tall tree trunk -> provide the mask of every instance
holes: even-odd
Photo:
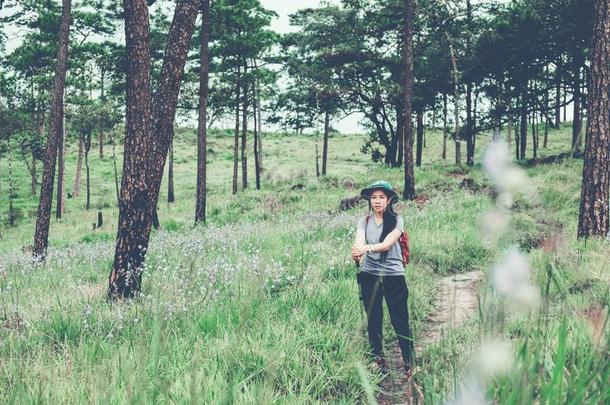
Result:
[[[558,129],[560,128],[561,118],[561,82],[559,77],[559,73],[557,71],[556,75],[557,75],[556,79],[555,110],[555,128]]]
[[[37,194],[37,188],[38,184],[37,177],[37,161],[36,156],[32,152],[32,161],[30,173],[31,177],[31,195],[34,196]],[[45,128],[45,114],[44,110],[37,112],[37,133],[40,138],[44,138]],[[37,108],[42,109],[40,106]]]
[[[401,167],[403,164],[404,152],[403,154],[404,146],[403,148],[404,136],[404,116],[402,112],[402,108],[403,108],[401,104],[397,103],[396,107],[395,105],[397,119],[396,134],[397,141],[396,152],[397,157],[396,162],[396,167]]]
[[[121,190],[122,202],[119,212],[119,224],[114,264],[109,279],[109,296],[131,298],[140,290],[142,266],[148,246],[150,231],[158,200],[166,158],[173,135],[173,129],[180,84],[196,18],[200,7],[200,2],[195,0],[182,0],[177,2],[167,41],[158,89],[151,107],[150,84],[150,52],[148,10],[146,0],[124,0],[124,12],[128,61],[127,78],[127,115],[124,173]]]
[[[507,140],[509,148],[510,151],[512,145],[512,141],[513,133],[512,135],[513,127],[513,119],[512,114],[509,113],[508,117],[507,118]]]
[[[567,122],[567,82],[563,87],[563,118],[562,122]]]
[[[233,165],[233,173],[232,194],[237,194],[238,174],[238,164],[239,132],[240,128],[239,124],[240,116],[240,91],[241,87],[240,80],[240,65],[237,68],[236,80],[235,117],[234,148]]]
[[[57,188],[56,211],[56,219],[61,219],[62,215],[64,211],[64,192],[65,156],[65,114],[64,116],[62,125],[63,129],[62,133],[60,136],[58,146],[58,157],[57,180]]]
[[[174,176],[173,163],[174,159],[173,148],[173,141],[170,145],[169,153],[168,170],[168,193],[167,197],[168,199],[168,203],[172,203],[175,202],[174,187]]]
[[[531,117],[532,127],[532,147],[533,159],[537,159],[538,142],[538,138],[537,133],[538,133],[536,124],[537,122],[535,109],[532,113]]]
[[[253,143],[254,151],[253,151],[255,166],[255,177],[256,189],[260,191],[260,167],[258,147],[259,143],[258,122],[258,111],[259,107],[258,102],[259,102],[256,83],[253,83],[253,137]]]
[[[474,126],[472,114],[472,84],[469,80],[466,84],[466,123],[465,127],[466,147],[466,163],[469,167],[474,165],[474,153],[475,149],[474,142]],[[467,23],[466,38],[466,48],[467,52],[470,52],[471,46],[471,33],[472,9],[470,0],[466,0]]]
[[[574,65],[574,72],[573,93],[574,91],[573,102],[574,106],[573,113],[572,141],[571,149],[573,153],[578,152],[578,138],[581,126],[580,117],[581,96],[580,83],[580,65],[576,59]]]
[[[528,125],[526,99],[525,94],[522,94],[521,98],[520,125],[519,124],[520,130],[520,137],[519,160],[524,160],[526,151],[527,143],[527,129]]]
[[[257,92],[259,99],[257,102],[258,106],[257,113],[257,120],[258,126],[257,130],[258,136],[258,152],[259,172],[262,173],[264,169],[263,168],[263,147],[262,138],[263,134],[262,129],[262,117],[260,97],[260,86]]]
[[[0,209],[0,239],[2,239],[2,213]],[[2,179],[1,170],[0,173],[0,195],[2,195]]]
[[[324,177],[327,173],[326,169],[327,169],[328,146],[328,142],[330,126],[330,115],[326,110],[325,114],[324,131],[323,145],[322,162],[322,174]]]
[[[210,29],[210,0],[202,0],[202,27],[200,33],[200,65],[199,98],[198,123],[198,143],[197,178],[197,194],[196,201],[195,224],[206,221],[207,174],[207,115],[209,72],[209,51]]]
[[[248,98],[248,82],[244,79],[243,94],[242,126],[241,152],[242,174],[242,190],[246,189],[248,185],[247,164],[247,157],[246,150],[247,138],[248,116],[249,99]],[[244,61],[244,77],[247,73],[247,63],[248,62]]]
[[[413,0],[403,0],[403,16],[404,20],[403,45],[401,59],[402,72],[403,122],[404,133],[403,144],[404,166],[404,184],[403,197],[412,201],[415,197],[415,181],[413,159],[413,126],[411,125],[413,88],[413,29],[414,9],[415,5]]]
[[[164,55],[159,88],[156,92],[152,104],[152,135],[150,150],[149,164],[152,169],[148,173],[148,181],[150,185],[148,192],[150,201],[148,218],[149,223],[156,209],[166,162],[170,145],[173,139],[174,131],[174,124],[181,81],[197,16],[200,10],[201,0],[180,0],[177,1]]]
[[[544,125],[544,131],[543,144],[543,148],[546,149],[547,147],[548,141],[549,123],[550,120],[547,115],[545,118]]]
[[[578,133],[576,139],[576,143],[574,155],[575,157],[580,154],[582,150],[583,136],[583,123],[587,117],[587,97],[584,96],[583,89],[581,91],[581,102],[580,115]]]
[[[75,199],[80,193],[81,180],[82,172],[82,168],[84,153],[84,142],[83,135],[82,131],[79,131],[79,146],[78,151],[77,164],[75,178],[72,195]]]
[[[104,143],[105,137],[104,128],[102,127],[99,132],[99,155],[100,159],[104,159]],[[104,71],[102,70],[100,82],[101,97],[100,98],[102,102],[105,102],[104,83]]]
[[[610,174],[609,160],[610,134],[610,97],[610,0],[595,0],[595,19],[591,52],[591,72],[588,95],[588,113],[582,187],[580,203],[578,230],[578,237],[587,237],[593,235],[604,237],[608,235],[610,224],[609,202]]]
[[[117,201],[117,206],[119,206],[120,202],[120,192],[119,187],[118,172],[116,154],[116,133],[113,129],[111,138],[112,146],[112,151],[113,167],[114,175],[115,189]],[[82,144],[82,137],[81,139],[81,146]],[[79,175],[80,177],[80,172]]]
[[[85,152],[85,156],[86,178],[86,210],[90,210],[90,171],[89,160],[88,158],[91,146],[92,137],[92,133],[88,132],[85,136],[84,140]]]
[[[455,130],[454,134],[455,150],[455,164],[461,167],[461,149],[460,138],[459,115],[459,72],[457,63],[457,59],[451,39],[445,30],[445,34],[449,43],[451,59],[452,63],[452,72],[454,84],[454,110]]]
[[[447,120],[448,109],[447,108],[447,98],[448,98],[446,93],[443,93],[443,134],[442,155],[442,159],[446,161],[447,155],[447,139],[448,135]]]
[[[150,55],[148,6],[146,0],[124,0],[124,9],[127,64],[126,85],[126,129],[124,147],[123,174],[121,184],[117,238],[113,267],[109,277],[109,285],[108,294],[110,298],[120,297],[127,298],[135,296],[140,287],[138,274],[142,269],[150,231],[150,222],[147,218],[149,201],[147,184],[148,158],[151,135]]]
[[[59,139],[63,132],[63,114],[65,81],[67,65],[69,36],[71,15],[71,0],[62,0],[62,10],[58,41],[58,48],[53,93],[53,99],[51,107],[50,124],[47,140],[45,160],[35,233],[33,247],[33,254],[39,258],[44,259],[47,249],[51,207],[53,195],[54,175],[57,157],[57,150]]]
[[[15,223],[14,200],[15,196],[14,187],[12,165],[12,154],[10,150],[7,152],[8,158],[8,176],[9,188],[8,192],[9,206],[8,219],[7,217],[9,227],[14,227]]]
[[[416,126],[417,124],[416,131],[416,167],[420,167],[422,162],[423,142],[423,135],[424,131],[423,124],[423,111],[419,110],[416,113]]]
[[[31,180],[31,195],[34,196],[37,194],[37,163],[36,158],[33,153],[32,156],[32,160],[30,172]]]
[[[399,139],[402,135],[402,129],[401,127],[402,123],[400,119],[400,113],[396,107],[397,117],[397,121],[396,130],[393,134],[391,140],[390,149],[386,152],[391,155],[389,160],[392,167],[399,167],[398,160],[398,155],[402,155],[401,150],[399,150],[399,143],[400,145]]]
[[[262,122],[261,93],[259,80],[255,76],[255,94],[257,107],[256,111],[257,117],[257,124],[258,152],[258,165],[259,177],[263,170],[263,165],[262,142]],[[253,60],[253,65],[255,70],[258,70],[258,65],[256,60]]]
[[[104,157],[104,153],[103,149],[104,143],[104,130],[102,127],[99,132],[99,155],[100,159],[103,159]]]
[[[514,133],[515,137],[515,158],[517,161],[521,160],[520,147],[520,122],[515,125]]]
[[[316,177],[320,177],[319,157],[318,139],[318,135],[316,135],[315,150],[316,169]]]

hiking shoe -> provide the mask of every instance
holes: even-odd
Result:
[[[410,380],[413,378],[414,370],[411,366],[407,365],[405,365],[404,368],[405,372],[405,376]]]
[[[381,357],[379,357],[374,360],[374,361],[377,366],[378,370],[385,376],[389,374],[389,370],[385,359]]]

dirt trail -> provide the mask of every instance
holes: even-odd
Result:
[[[478,285],[484,274],[481,270],[471,272],[451,275],[441,279],[437,301],[437,308],[427,321],[424,330],[416,336],[415,350],[418,356],[424,348],[439,341],[446,330],[457,327],[477,312],[478,304]],[[387,357],[391,374],[381,383],[381,392],[377,399],[379,404],[383,405],[394,404],[407,404],[418,403],[413,399],[421,399],[421,393],[415,384],[410,384],[405,376],[400,349],[396,342],[392,347]]]

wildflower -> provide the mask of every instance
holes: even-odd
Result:
[[[495,266],[492,271],[492,279],[495,290],[499,293],[510,298],[518,304],[521,304],[527,307],[534,307],[538,305],[540,298],[538,289],[530,283],[529,277],[530,275],[530,269],[527,260],[517,249],[513,248],[508,251],[504,258],[504,260]]]

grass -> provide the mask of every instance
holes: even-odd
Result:
[[[352,403],[372,398],[379,377],[366,359],[355,280],[349,253],[358,217],[366,211],[364,205],[339,213],[340,199],[353,197],[364,184],[382,177],[401,189],[402,169],[391,169],[373,163],[359,151],[363,135],[335,135],[330,139],[329,176],[315,178],[315,137],[267,134],[263,142],[265,170],[260,191],[253,190],[253,175],[247,190],[231,196],[231,138],[222,132],[213,133],[209,142],[209,187],[208,226],[193,228],[196,154],[194,130],[177,129],[174,160],[176,203],[167,204],[164,184],[159,206],[162,231],[153,232],[144,278],[143,297],[135,302],[110,305],[103,299],[113,254],[117,217],[111,158],[91,153],[93,210],[84,210],[84,189],[78,198],[67,200],[65,218],[51,222],[49,259],[45,265],[33,263],[24,251],[32,243],[36,198],[29,195],[29,174],[15,155],[13,165],[17,194],[16,207],[24,214],[14,229],[3,223],[0,244],[0,402],[5,403]],[[415,171],[420,202],[402,202],[400,208],[411,237],[412,261],[407,270],[410,312],[416,337],[433,309],[438,279],[449,273],[491,269],[507,246],[516,245],[527,251],[535,282],[546,298],[538,311],[515,311],[485,283],[481,288],[481,313],[424,350],[416,378],[429,404],[445,401],[463,393],[472,353],[486,337],[503,336],[511,341],[515,363],[510,372],[488,378],[483,391],[497,403],[607,403],[610,399],[607,383],[610,379],[609,343],[603,310],[609,303],[610,246],[601,240],[577,241],[575,237],[582,165],[577,159],[526,169],[539,193],[533,201],[516,201],[511,232],[492,247],[482,241],[478,218],[494,206],[489,196],[490,185],[479,165],[464,171],[479,189],[478,193],[459,186],[464,176],[453,175],[454,165],[440,159],[440,133],[429,131],[423,166]],[[568,127],[550,133],[549,148],[539,151],[544,157],[568,150]],[[558,230],[565,241],[556,253],[540,250],[540,240]],[[75,144],[71,141],[67,155],[66,190],[71,190],[76,162]],[[0,198],[1,220],[7,218],[7,162],[0,161],[3,194]],[[102,229],[91,230],[99,209],[105,215]],[[478,162],[487,139],[481,134],[478,143]],[[393,340],[392,328],[386,320],[386,342]],[[253,160],[249,158],[249,174],[253,174]],[[304,188],[291,190],[299,182]]]

